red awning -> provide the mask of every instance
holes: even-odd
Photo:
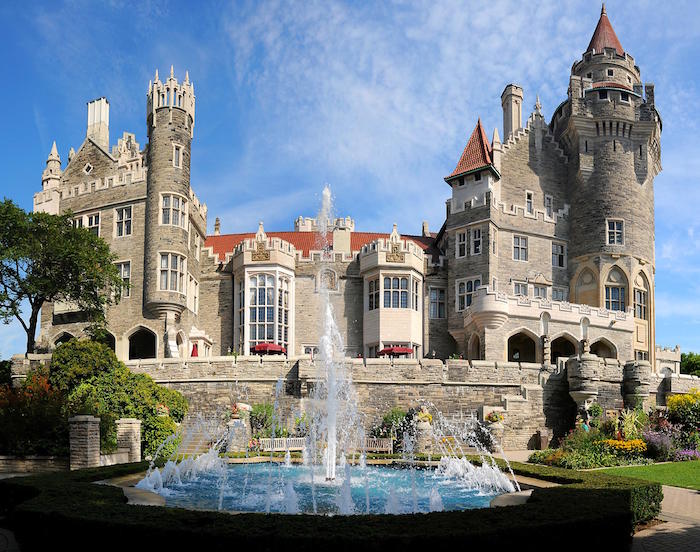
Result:
[[[286,350],[283,346],[273,343],[260,343],[253,347],[252,352],[256,353],[279,354],[286,354]]]
[[[389,347],[381,350],[376,354],[381,355],[387,355],[394,356],[408,354],[412,354],[414,349],[407,347]]]

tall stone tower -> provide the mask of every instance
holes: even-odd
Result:
[[[586,52],[572,67],[567,99],[557,110],[550,124],[551,129],[569,158],[569,190],[571,201],[571,238],[569,246],[570,301],[617,311],[633,308],[635,319],[634,351],[637,359],[654,362],[654,178],[660,170],[660,146],[661,120],[655,108],[653,84],[642,85],[640,70],[632,56],[624,50],[613,29],[603,5],[599,21]]]
[[[175,326],[187,304],[187,288],[191,198],[190,189],[190,156],[195,116],[195,98],[193,86],[187,73],[184,82],[178,83],[171,66],[170,77],[161,83],[156,70],[154,82],[150,83],[147,98],[147,123],[148,133],[147,164],[148,168],[145,231],[144,276],[144,306],[153,314],[165,320],[165,354],[175,346]]]

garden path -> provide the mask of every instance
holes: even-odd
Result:
[[[700,491],[669,486],[663,486],[664,496],[660,518],[667,522],[636,533],[633,542],[632,552],[645,552],[649,551],[662,552],[695,552],[700,550]]]

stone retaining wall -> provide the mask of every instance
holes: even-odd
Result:
[[[29,456],[25,457],[7,456],[0,456],[0,473],[29,473],[52,472],[68,470],[69,466],[69,458],[49,456]]]

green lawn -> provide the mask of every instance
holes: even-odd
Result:
[[[609,474],[637,478],[660,483],[666,485],[681,487],[698,490],[700,490],[700,461],[685,461],[644,466],[622,467],[609,468],[602,470],[595,470]]]

